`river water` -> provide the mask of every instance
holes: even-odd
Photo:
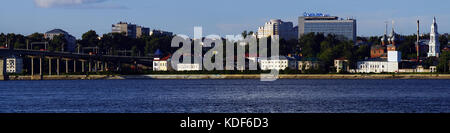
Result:
[[[318,80],[284,79],[273,82],[263,82],[253,79],[237,79],[223,80],[218,80],[57,80],[35,81],[0,81],[0,112],[7,113],[450,113],[450,80],[416,80],[412,79],[404,80],[397,79],[375,80]]]

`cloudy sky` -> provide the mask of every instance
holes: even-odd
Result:
[[[440,33],[450,33],[450,0],[444,0],[330,0],[280,0],[276,1],[270,0],[155,0],[2,0],[0,8],[0,32],[7,33],[18,33],[27,35],[36,32],[44,32],[56,28],[64,29],[78,38],[85,32],[92,29],[101,34],[111,32],[111,25],[120,21],[130,22],[156,29],[171,31],[177,34],[184,34],[192,36],[194,26],[202,26],[204,35],[215,34],[222,36],[233,34],[238,34],[245,30],[253,31],[270,19],[277,18],[297,24],[297,18],[305,12],[321,12],[345,18],[347,17],[356,18],[358,22],[358,36],[364,36],[381,35],[384,31],[384,22],[394,20],[397,33],[412,34],[416,31],[415,21],[418,17],[422,21],[421,28],[422,32],[429,32],[433,16],[437,16]]]

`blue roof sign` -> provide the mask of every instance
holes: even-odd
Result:
[[[304,12],[303,15],[305,17],[326,17],[331,16],[329,14],[317,13],[310,13]]]

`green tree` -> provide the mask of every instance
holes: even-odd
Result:
[[[3,33],[1,33],[0,36],[0,46],[4,46],[6,43],[6,35]]]
[[[80,43],[82,47],[96,47],[94,46],[102,47],[101,43],[98,42],[100,42],[98,38],[100,36],[93,30],[89,30],[89,31],[85,33],[82,35],[82,39],[78,42]]]
[[[439,38],[439,41],[441,45],[440,44],[440,49],[442,49],[446,47],[447,47],[448,43],[448,40],[447,36],[443,35],[442,34]]]
[[[23,35],[17,34],[16,36],[15,34],[14,40],[10,42],[13,43],[14,43],[14,48],[18,49],[22,49],[26,48],[26,39]]]
[[[56,35],[58,36],[54,36],[52,40],[50,41],[48,49],[50,51],[62,51],[64,48],[64,51],[66,46],[67,48],[67,41],[64,36],[65,35]]]
[[[302,56],[307,57],[316,57],[317,55],[320,51],[320,42],[322,42],[324,37],[323,34],[320,34],[310,33],[302,36],[299,40],[299,44]]]
[[[132,46],[131,51],[131,56],[137,56],[138,54],[137,46]]]
[[[36,42],[42,42],[46,41],[44,37],[44,34],[38,33],[36,32],[32,34],[27,37],[29,41],[29,43]]]
[[[450,72],[449,69],[450,56],[450,52],[449,51],[446,51],[442,52],[442,53],[439,58],[439,63],[437,67],[438,72],[444,73],[448,73]]]

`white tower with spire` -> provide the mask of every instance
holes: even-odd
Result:
[[[436,21],[436,18],[433,19],[433,24],[431,26],[430,38],[429,47],[428,57],[439,57],[440,53],[440,43],[438,39],[439,36],[438,29]]]

